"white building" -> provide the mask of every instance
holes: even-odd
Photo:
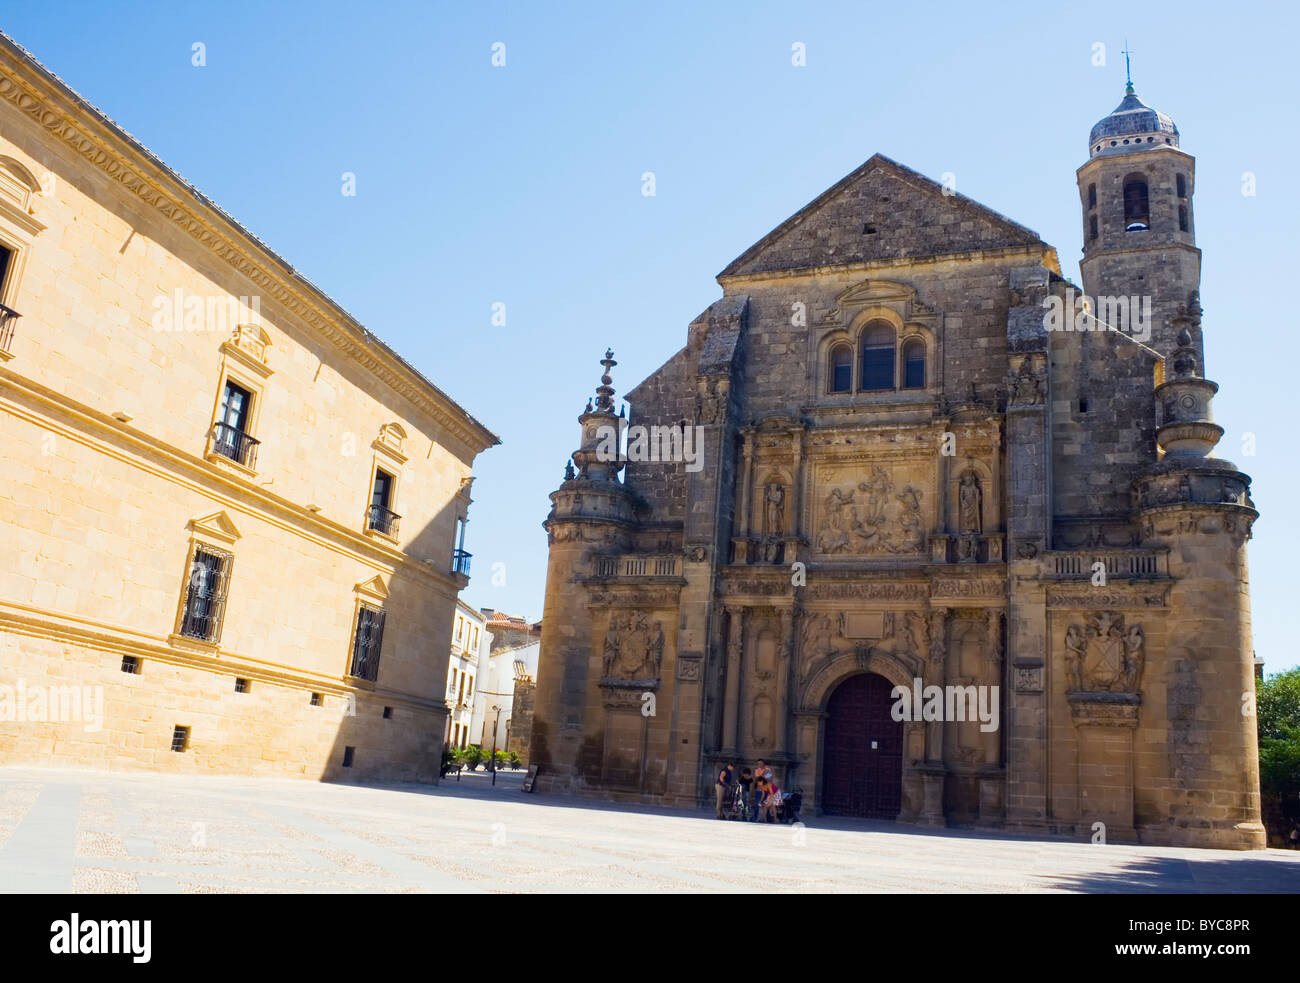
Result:
[[[512,748],[508,742],[512,717],[515,679],[522,675],[536,679],[540,640],[533,640],[510,647],[501,648],[480,660],[480,682],[474,699],[471,732],[476,742],[485,748],[493,747],[495,725],[495,746],[506,752]]]
[[[444,742],[454,747],[465,747],[478,741],[471,737],[474,707],[479,687],[480,667],[486,662],[491,640],[486,630],[486,619],[462,601],[458,601],[452,635],[446,693],[446,701],[450,710]]]

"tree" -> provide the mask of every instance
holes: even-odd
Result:
[[[1261,795],[1265,822],[1273,836],[1287,837],[1293,823],[1300,821],[1300,666],[1258,681],[1256,689],[1257,725],[1259,734]]]

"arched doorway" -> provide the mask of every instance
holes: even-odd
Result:
[[[903,723],[891,718],[893,684],[883,676],[873,673],[863,673],[848,678],[835,689],[827,702],[823,749],[823,787],[820,806],[825,813],[896,820],[901,807],[902,775]]]

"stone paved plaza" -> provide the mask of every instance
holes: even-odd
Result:
[[[523,794],[518,773],[500,775],[495,790],[482,773],[438,785],[381,788],[288,781],[0,768],[0,892],[115,893],[306,892],[1155,892],[1300,892],[1300,851],[1238,852],[1087,844],[814,817],[802,831],[789,827],[716,822],[707,812],[662,811]]]

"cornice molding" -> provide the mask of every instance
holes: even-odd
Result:
[[[345,676],[333,677],[298,671],[222,649],[219,656],[177,648],[158,637],[129,629],[74,616],[59,614],[15,601],[0,600],[0,629],[10,633],[75,645],[121,655],[130,655],[167,664],[250,679],[345,698],[361,690]],[[373,693],[417,709],[439,712],[445,706],[435,698],[426,698],[399,691],[375,688]]]
[[[159,159],[86,102],[8,38],[0,34],[0,98],[130,193],[140,204],[153,209],[300,320],[307,327],[425,413],[474,454],[500,443],[499,439],[380,340],[213,203],[163,164]],[[33,74],[47,84],[38,86]]]
[[[455,575],[440,570],[394,546],[383,545],[333,520],[324,517],[195,456],[0,366],[0,409],[37,426],[209,498],[224,509],[253,516],[296,535],[318,547],[333,551],[388,575],[398,568],[410,573],[446,597],[455,599],[463,586]],[[19,404],[3,392],[6,386],[36,402],[44,411],[72,419],[62,423]],[[162,457],[165,467],[146,459],[149,453]],[[128,445],[130,452],[114,445],[115,439]]]

